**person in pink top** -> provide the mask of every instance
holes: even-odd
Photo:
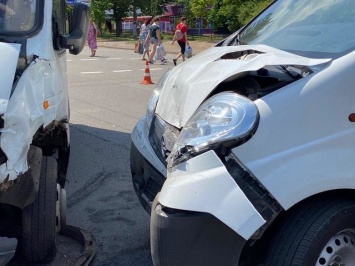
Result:
[[[91,57],[95,56],[96,52],[97,48],[98,50],[97,41],[98,29],[95,23],[91,20],[90,21],[89,28],[87,38],[88,45],[91,51],[91,53],[90,57]]]
[[[185,61],[185,53],[186,45],[189,45],[189,43],[187,39],[187,31],[188,29],[186,24],[187,20],[186,17],[181,17],[181,22],[176,26],[176,30],[180,30],[183,35],[183,37],[179,40],[177,40],[178,43],[180,47],[180,51],[176,58],[174,59],[173,60],[175,67],[177,63],[177,61],[181,56],[182,58],[182,60]],[[173,42],[174,44],[174,41]]]

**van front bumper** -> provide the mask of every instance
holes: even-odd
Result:
[[[155,153],[149,141],[149,130],[146,125],[146,117],[142,117],[136,125],[131,135],[132,141],[130,152],[130,164],[133,186],[140,202],[146,211],[150,214],[152,203],[157,194],[161,189],[166,179],[166,167],[159,159]]]
[[[155,266],[178,266],[182,265],[189,266],[203,265],[207,266],[222,265],[226,266],[233,265],[238,265],[241,253],[246,242],[242,237],[212,215],[207,213],[184,211],[167,208],[159,203],[159,193],[152,206],[150,230],[151,250],[153,262]]]

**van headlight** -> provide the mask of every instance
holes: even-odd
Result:
[[[259,119],[259,115],[258,110],[254,102],[244,97],[232,92],[222,92],[210,98],[199,107],[183,128],[168,158],[168,167],[170,168],[176,165],[208,150],[216,148],[222,144],[226,146],[232,146],[242,139],[248,136],[254,131]]]
[[[171,70],[170,68],[161,78],[158,82],[156,86],[148,103],[147,111],[146,112],[146,124],[149,129],[155,113],[155,112],[158,100],[159,100],[160,93],[164,85]]]

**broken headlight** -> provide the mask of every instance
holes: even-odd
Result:
[[[160,93],[171,70],[170,68],[161,78],[158,82],[148,103],[148,105],[146,113],[146,124],[148,128],[150,128],[155,112],[158,100],[159,100]]]
[[[201,153],[214,148],[223,143],[229,143],[234,144],[250,134],[254,129],[258,122],[259,115],[258,110],[254,102],[244,97],[232,92],[222,92],[210,98],[199,107],[183,128],[168,158],[168,167],[170,168]]]

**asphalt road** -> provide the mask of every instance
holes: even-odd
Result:
[[[66,187],[67,193],[67,224],[81,228],[93,234],[98,244],[98,252],[91,265],[110,266],[151,266],[149,235],[149,216],[140,205],[133,190],[129,166],[130,134],[139,118],[145,114],[147,103],[155,86],[139,84],[144,78],[145,61],[141,61],[141,55],[134,53],[130,50],[106,48],[99,48],[95,57],[90,57],[90,51],[86,46],[83,52],[76,56],[67,54],[68,78],[71,116],[70,120],[71,146],[71,153]],[[58,236],[58,248],[57,255],[54,261],[42,265],[51,266],[59,266],[74,265],[81,252],[81,246],[71,239],[63,236]],[[174,67],[172,62],[173,54],[165,56],[170,60],[166,63],[150,65],[151,80],[156,83],[163,74],[170,68]],[[30,265],[17,256],[9,265],[13,266]]]
[[[90,51],[86,48],[79,56],[68,56],[68,77],[71,112],[71,154],[68,175],[67,191],[68,195],[67,203],[68,207],[67,219],[69,224],[82,228],[94,234],[100,248],[93,265],[152,265],[150,256],[149,237],[149,217],[140,205],[135,195],[131,181],[129,164],[130,134],[139,118],[145,113],[147,103],[155,85],[142,85],[145,64],[140,55],[127,50],[104,48],[99,48],[95,57],[89,57]],[[151,78],[155,84],[168,68],[173,67],[172,61],[173,55],[168,55],[169,62],[165,64],[150,65]]]

